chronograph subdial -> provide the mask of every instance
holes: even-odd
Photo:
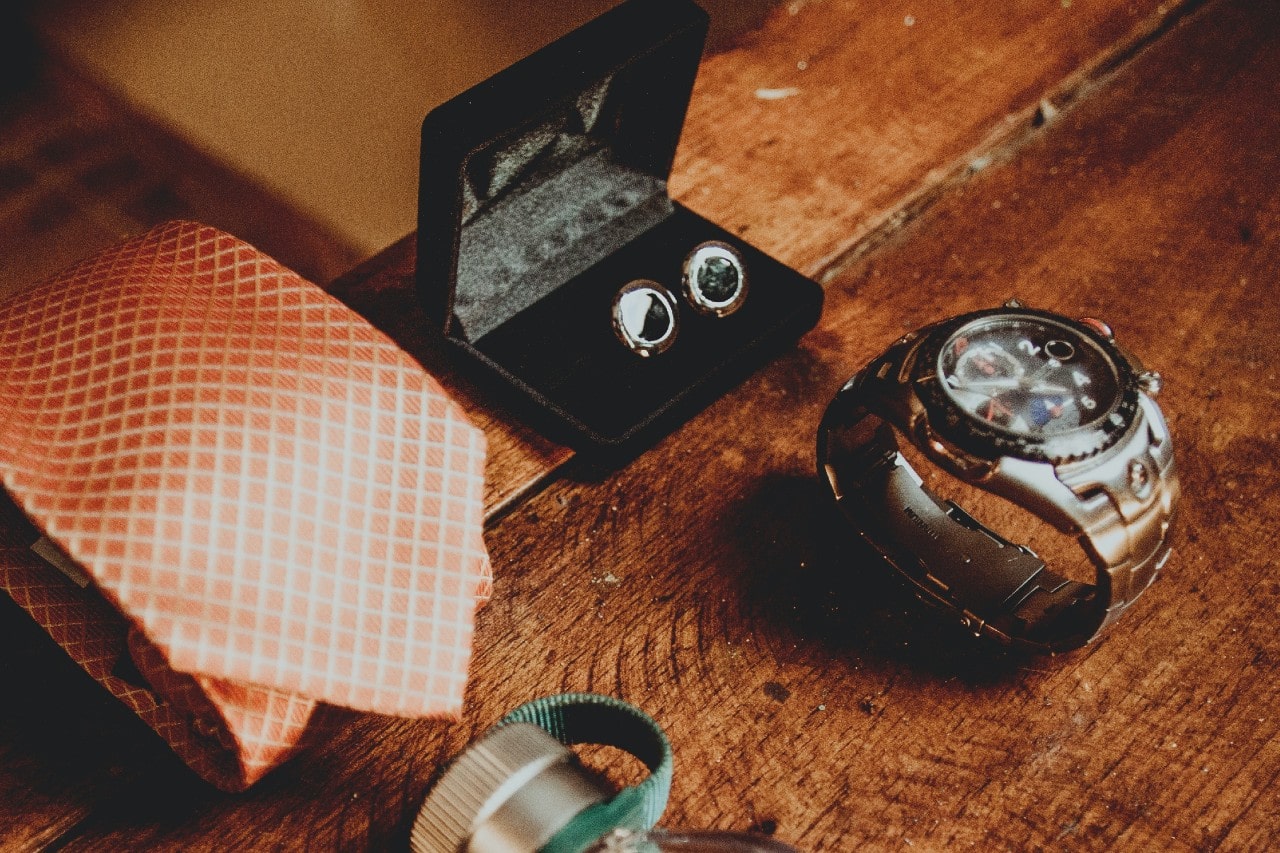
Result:
[[[1066,415],[1073,401],[1068,395],[1057,393],[1041,393],[1028,389],[1016,388],[987,396],[972,409],[973,413],[992,424],[1007,429],[1022,432],[1042,431],[1049,425]]]
[[[956,362],[953,376],[962,384],[977,387],[992,383],[997,387],[1010,387],[1010,379],[1015,385],[1025,372],[1025,368],[1018,358],[996,343],[988,342],[972,344],[965,337],[955,341]]]

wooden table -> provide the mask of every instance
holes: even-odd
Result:
[[[0,612],[7,646],[0,718],[0,843],[7,848],[403,849],[412,817],[438,765],[515,704],[545,693],[589,689],[639,703],[668,727],[678,763],[665,825],[757,831],[810,850],[997,849],[1265,850],[1280,832],[1279,578],[1276,569],[1280,312],[1275,277],[1280,262],[1280,12],[1274,2],[1098,2],[871,5],[835,0],[783,6],[758,32],[704,62],[672,184],[677,197],[827,285],[827,307],[817,330],[619,471],[596,471],[513,422],[481,392],[449,378],[491,437],[489,542],[496,573],[496,595],[480,613],[465,718],[457,724],[341,714],[337,730],[243,795],[223,795],[196,781],[159,743],[8,608]],[[854,557],[831,520],[814,473],[814,428],[836,387],[899,333],[950,314],[997,304],[1012,294],[1037,307],[1106,317],[1129,348],[1160,371],[1185,494],[1164,576],[1108,635],[1080,651],[1051,659],[1008,655],[941,627],[873,561]],[[410,239],[333,284],[337,292],[447,377],[414,315]],[[993,526],[1019,522],[1011,510],[990,505]]]

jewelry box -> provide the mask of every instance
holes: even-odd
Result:
[[[704,11],[688,0],[631,0],[429,112],[422,126],[416,281],[430,321],[438,326],[458,363],[510,403],[534,428],[579,450],[623,450],[672,427],[814,325],[821,311],[822,291],[817,284],[670,198],[667,183],[709,25]]]

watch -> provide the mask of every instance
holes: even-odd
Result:
[[[1004,306],[947,319],[902,337],[845,384],[825,411],[817,442],[818,470],[844,517],[867,543],[908,580],[919,597],[942,608],[975,633],[1043,651],[1063,651],[1084,645],[1117,619],[1153,581],[1169,556],[1168,534],[1179,493],[1170,433],[1155,401],[1161,378],[1119,347],[1109,326],[1096,319],[1073,320],[1011,301]],[[1097,570],[1093,585],[1054,574],[1034,552],[988,529],[953,502],[934,496],[899,450],[898,435],[921,450],[923,456],[958,479],[1004,497],[1078,540]]]

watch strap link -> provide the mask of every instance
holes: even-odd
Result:
[[[1108,512],[1096,513],[1096,522],[1086,525],[1080,542],[1095,563],[1107,567],[1100,575],[1099,584],[1107,586],[1102,597],[1108,604],[1101,628],[1111,625],[1154,581],[1170,555],[1169,533],[1180,488],[1175,468],[1171,437],[1160,409],[1145,394],[1140,399],[1142,422],[1131,441],[1136,447],[1119,457],[1127,463],[1126,470],[1112,474],[1113,483],[1107,494],[1136,494],[1136,499],[1108,499]]]
[[[865,383],[879,384],[887,372],[873,366],[844,387],[830,406],[819,433],[818,456],[837,503],[867,543],[911,581],[922,598],[955,611],[964,627],[976,633],[1056,651],[1078,647],[1094,635],[1107,616],[1099,588],[1057,576],[1029,549],[1008,540],[981,524],[955,503],[935,496],[899,451],[894,429],[888,421],[868,408]]]

